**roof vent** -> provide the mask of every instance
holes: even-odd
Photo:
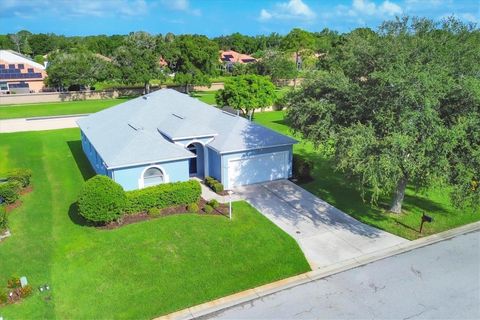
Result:
[[[234,117],[238,116],[237,115],[227,111],[220,111],[223,113],[230,116]]]
[[[148,98],[148,97],[149,96],[145,95],[141,97],[145,100],[149,99]]]
[[[172,113],[172,115],[178,118],[183,120],[184,119],[186,118],[183,116],[178,115],[174,113]]]
[[[143,127],[137,124],[133,123],[128,123],[129,126],[136,131],[143,130]]]

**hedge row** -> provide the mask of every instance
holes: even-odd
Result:
[[[179,182],[162,184],[142,189],[130,191],[126,192],[127,202],[126,213],[135,213],[149,210],[151,208],[164,208],[176,205],[185,205],[198,202],[201,195],[201,189],[200,185],[197,181],[191,180],[186,182]]]
[[[185,205],[198,202],[200,198],[201,192],[200,184],[196,181],[179,182],[162,184],[138,190],[130,191],[125,192],[121,186],[110,178],[101,175],[97,175],[86,182],[78,198],[78,206],[80,215],[91,221],[104,223],[116,220],[126,213],[148,212],[154,209],[160,209],[177,205]]]

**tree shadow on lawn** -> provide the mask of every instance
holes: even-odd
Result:
[[[83,151],[81,141],[79,140],[75,140],[77,141],[67,141],[67,143],[69,147],[77,166],[81,173],[83,178],[85,181],[94,176],[96,174],[95,173]]]

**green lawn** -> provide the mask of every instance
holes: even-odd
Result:
[[[93,113],[129,100],[125,98],[120,98],[118,99],[89,100],[62,102],[49,103],[27,104],[3,106],[0,106],[0,119],[23,118],[29,117],[48,116],[63,115],[78,114]]]
[[[216,105],[216,102],[215,95],[217,91],[195,91],[191,93],[190,96],[197,98],[201,101],[208,104],[212,105]]]
[[[480,220],[480,213],[467,212],[454,208],[451,204],[448,197],[448,190],[434,186],[425,192],[417,193],[412,189],[407,190],[404,206],[405,213],[397,216],[392,214],[386,213],[390,200],[389,198],[381,199],[376,206],[362,200],[360,193],[355,187],[355,183],[347,179],[342,173],[334,171],[332,163],[323,155],[321,150],[314,150],[312,143],[302,141],[294,147],[294,153],[303,155],[313,160],[315,164],[313,173],[314,181],[300,185],[304,188],[357,219],[363,222],[403,237],[409,239],[415,239],[421,237],[418,232],[421,214],[425,212],[435,218],[433,223],[424,225],[423,236],[432,234]],[[292,135],[290,128],[285,124],[283,111],[257,113],[254,120],[259,123],[285,134]]]
[[[177,215],[130,225],[114,230],[99,230],[82,224],[73,204],[84,180],[93,174],[81,150],[78,128],[52,131],[4,134],[0,135],[0,172],[17,167],[24,167],[33,169],[33,192],[23,196],[23,205],[9,214],[12,237],[0,243],[0,283],[5,283],[10,275],[26,276],[35,288],[46,283],[53,289],[47,293],[35,292],[33,296],[18,304],[0,308],[0,314],[6,319],[56,318],[61,319],[118,319],[125,318],[146,319],[307,271],[309,267],[296,242],[245,202],[234,203],[234,221],[219,216]]]

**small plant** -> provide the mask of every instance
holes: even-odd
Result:
[[[0,305],[5,304],[8,302],[8,296],[6,292],[0,292]]]
[[[20,278],[15,276],[12,276],[7,282],[7,287],[11,289],[18,288],[21,286]]]
[[[214,190],[217,193],[223,192],[224,190],[224,185],[219,182],[218,182],[212,185],[213,192]]]
[[[187,206],[187,211],[190,212],[195,213],[199,211],[199,207],[197,203],[192,203]]]
[[[10,204],[15,202],[19,197],[19,191],[21,190],[22,186],[20,182],[16,181],[9,181],[5,183],[0,183],[0,197],[2,197],[7,204]]]
[[[153,207],[155,208],[149,208],[147,211],[148,215],[156,216],[161,214],[161,212],[160,208]]]
[[[211,207],[215,209],[218,208],[219,204],[219,202],[215,199],[212,199],[206,203],[211,206]]]
[[[27,187],[30,183],[32,172],[30,169],[15,169],[9,172],[8,172],[6,177],[8,182],[9,181],[18,181],[21,185],[22,189],[23,188]]]
[[[6,211],[6,206],[2,205],[0,205],[0,233],[7,229],[8,225],[8,219]]]
[[[294,177],[298,179],[301,182],[307,182],[313,180],[311,173],[313,169],[313,161],[309,160],[297,155],[294,155],[293,160],[293,173]]]
[[[20,295],[23,299],[24,298],[28,296],[32,293],[33,289],[30,285],[26,285],[26,286],[19,289],[20,293]]]
[[[207,204],[204,206],[204,210],[206,214],[211,214],[213,211],[213,207],[211,205]]]

